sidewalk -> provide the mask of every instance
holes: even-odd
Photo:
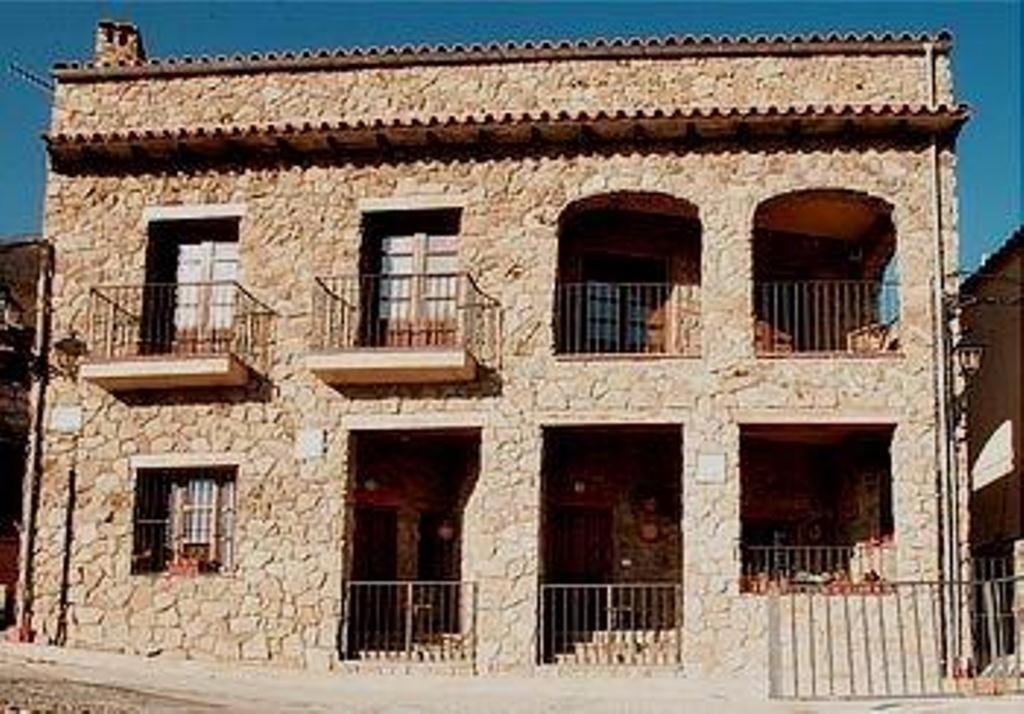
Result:
[[[770,702],[757,698],[743,682],[713,683],[668,676],[641,678],[467,677],[328,674],[274,668],[154,658],[150,659],[43,646],[2,643],[0,647],[0,705],[44,710],[108,712],[136,711],[179,712],[227,711],[250,712],[339,712],[407,714],[432,712],[479,714],[486,712],[605,713],[657,714],[663,712],[797,712],[826,711],[845,712],[876,710],[907,712],[1024,712],[1024,698],[963,699],[922,701],[818,703]]]

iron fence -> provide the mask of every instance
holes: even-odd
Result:
[[[465,662],[475,662],[476,634],[476,586],[473,582],[383,581],[348,581],[344,587],[344,657],[349,660],[438,663]]]
[[[470,275],[463,273],[425,274],[381,274],[316,278],[313,297],[313,322],[312,347],[316,350],[391,348],[465,347],[481,362],[491,362],[499,355],[500,311],[498,302],[483,292]]]
[[[91,290],[89,312],[89,345],[92,358],[119,359],[145,356],[234,354],[252,366],[265,367],[269,352],[274,312],[235,282],[206,282],[202,283],[156,283],[96,287]]]
[[[1024,691],[1020,638],[1024,635],[1024,577],[1010,577],[971,581],[889,582],[885,591],[870,597],[865,593],[794,590],[773,593],[766,601],[769,639],[769,691],[774,698],[848,698],[911,697],[1018,692]],[[949,617],[948,604],[952,601],[962,603],[963,633]]]
[[[1014,565],[1014,558],[1012,551],[1004,555],[983,555],[971,554],[970,559],[970,578],[976,581],[986,581],[996,579],[1010,578],[1015,574]]]
[[[542,664],[615,666],[674,665],[681,663],[682,629],[682,589],[680,585],[657,583],[653,584],[630,583],[626,584],[543,584],[540,589],[540,617],[539,657]]]
[[[558,354],[669,354],[695,356],[700,353],[700,286],[663,283],[621,283],[585,282],[557,284],[555,298],[555,343]]]
[[[754,328],[755,350],[759,354],[816,353],[878,354],[899,350],[899,303],[898,284],[858,280],[758,281],[754,286]]]
[[[895,553],[891,543],[876,543],[866,542],[852,545],[774,546],[741,545],[741,592],[752,593],[787,592],[791,590],[820,590],[858,592],[884,592],[887,580],[892,579],[895,571]]]

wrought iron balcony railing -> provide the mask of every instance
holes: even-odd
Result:
[[[233,355],[253,367],[263,369],[267,366],[274,312],[235,282],[205,282],[201,283],[153,283],[96,287],[91,291],[89,311],[89,345],[91,359],[112,360],[159,356],[190,356]]]
[[[617,583],[613,584],[543,584],[540,593],[540,662],[546,664],[611,666],[672,665],[681,662],[682,586],[674,583]]]
[[[785,592],[796,590],[816,590],[840,592],[872,592],[884,590],[885,583],[892,580],[894,573],[894,550],[890,541],[860,543],[853,545],[771,546],[741,545],[741,592],[752,593]]]
[[[483,292],[470,275],[464,273],[424,274],[376,274],[316,278],[314,291],[312,348],[317,351],[373,349],[397,349],[466,348],[479,362],[488,363],[496,359],[499,351],[500,313],[498,301]]]
[[[891,283],[857,280],[811,280],[794,281],[757,282],[754,286],[754,336],[756,353],[764,355],[803,353],[834,353],[850,355],[880,354],[899,350],[899,304],[898,285]]]
[[[556,286],[554,323],[556,352],[560,354],[660,354],[695,356],[700,353],[700,286],[665,283],[632,283],[584,282],[580,283],[561,283]]]
[[[344,585],[344,654],[348,660],[437,663],[472,662],[475,657],[476,586],[473,582],[381,581],[349,581]]]

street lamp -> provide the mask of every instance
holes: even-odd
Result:
[[[77,374],[78,363],[88,350],[88,346],[73,328],[69,333],[54,342],[53,347],[56,354],[56,367],[61,373],[74,378]]]
[[[969,381],[977,374],[980,369],[985,346],[974,340],[968,335],[964,335],[953,348],[954,357],[961,375],[965,381]]]

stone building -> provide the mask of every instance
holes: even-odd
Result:
[[[1021,431],[1024,426],[1024,404],[1021,393],[1024,360],[1024,228],[1020,228],[963,283],[962,290],[964,308],[961,323],[968,338],[984,350],[978,373],[972,377],[966,395],[968,461],[971,487],[970,528],[972,549],[980,555],[990,557],[1011,556],[1016,540],[1024,546],[1024,444]]]
[[[935,578],[941,566],[936,489],[943,433],[937,421],[935,294],[957,256],[954,142],[968,112],[953,97],[949,36],[854,36],[569,42],[146,59],[135,27],[101,24],[94,62],[57,67],[44,233],[55,244],[54,335],[77,331],[90,345],[76,379],[56,379],[49,392],[32,598],[24,604],[37,635],[83,647],[328,667],[437,664],[488,672],[597,665],[667,666],[710,675],[760,671],[766,662],[765,591],[802,578],[856,586],[888,577]]]

